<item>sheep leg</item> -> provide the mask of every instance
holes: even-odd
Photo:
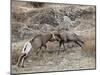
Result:
[[[62,43],[64,48],[65,51],[65,47],[64,43]]]
[[[22,60],[24,56],[24,54],[23,54],[19,57],[17,65],[19,67]]]
[[[48,46],[44,45],[46,51],[47,48],[47,47]]]
[[[58,54],[59,56],[61,46],[62,44],[62,42],[59,42],[59,47]]]
[[[83,48],[83,42],[82,44],[79,40],[78,42],[81,46],[82,50]]]
[[[41,49],[41,48],[40,46],[37,50],[36,55],[38,55]]]
[[[25,54],[22,60],[21,67],[24,67],[24,63],[27,57],[27,55]]]
[[[82,48],[83,48],[81,44],[77,41],[74,41]]]
[[[77,40],[83,44],[84,44],[84,41],[78,37]]]

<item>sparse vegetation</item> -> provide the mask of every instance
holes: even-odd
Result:
[[[42,7],[43,7],[45,3],[39,2],[29,2],[30,5],[37,8]]]
[[[84,50],[87,54],[89,56],[94,56],[95,58],[96,48],[96,43],[95,38],[96,40],[95,36],[95,32],[93,30],[91,31],[90,29],[90,32],[85,32],[89,35],[86,35],[85,37]]]
[[[60,4],[43,3],[31,2],[22,2],[13,0],[12,6],[11,25],[11,34],[12,45],[11,43],[12,49],[11,63],[12,65],[12,72],[17,73],[37,72],[52,71],[70,70],[87,69],[94,69],[95,67],[95,56],[96,52],[95,37],[95,18],[96,20],[95,11],[95,6],[74,5],[68,4],[70,5],[64,4],[66,5]],[[66,27],[68,24],[65,23],[63,18],[65,14],[67,15],[69,19],[73,17],[74,17],[74,21],[70,20],[69,24],[70,28],[69,30],[74,32],[80,36],[81,36],[84,42],[83,49],[82,49],[74,43],[72,41],[71,44],[75,46],[68,47],[66,46],[70,45],[69,43],[65,44],[66,48],[66,52],[62,50],[63,48],[61,47],[61,53],[58,55],[57,56],[58,48],[58,42],[48,42],[47,45],[48,47],[46,51],[43,47],[43,54],[42,52],[43,57],[37,56],[36,57],[34,49],[33,52],[30,52],[28,60],[25,63],[25,68],[22,69],[20,68],[17,69],[15,66],[22,49],[25,42],[30,39],[38,33],[38,34],[41,33],[54,31],[58,31],[60,32],[67,29]],[[84,54],[83,51],[87,54],[86,56],[82,55]],[[68,20],[67,18],[66,22]],[[60,29],[62,30],[59,30]]]
[[[84,44],[84,51],[86,52],[87,56],[94,56],[95,57],[96,50],[95,41],[96,40],[92,40],[90,41],[86,41]]]

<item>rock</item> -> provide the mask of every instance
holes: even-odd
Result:
[[[32,63],[32,60],[28,60],[28,63]]]

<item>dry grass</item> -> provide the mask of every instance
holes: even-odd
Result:
[[[83,50],[85,53],[86,54],[88,55],[86,56],[94,56],[95,58],[96,53],[95,55],[96,51],[96,42],[95,44],[96,39],[95,32],[95,28],[91,28],[93,29],[83,30],[85,31],[79,31],[79,33],[84,41]]]
[[[93,29],[83,32],[84,33],[83,36],[86,42],[87,41],[95,40],[95,29],[93,27]]]
[[[11,64],[13,65],[17,64],[18,59],[20,55],[20,53],[18,51],[14,50],[12,51]]]
[[[84,50],[88,56],[95,56],[96,50],[95,35],[95,33],[96,32],[93,31],[85,33],[84,38],[85,38],[84,49]]]
[[[90,40],[92,41],[86,41],[84,44],[84,50],[88,56],[94,56],[95,58],[96,49],[95,40]]]

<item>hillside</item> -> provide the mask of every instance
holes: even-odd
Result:
[[[95,17],[96,11],[95,6],[85,5],[58,4],[48,3],[36,3],[28,2],[14,1],[14,0],[12,1],[11,18],[11,29],[12,51],[12,72],[15,73],[25,73],[36,72],[53,71],[70,70],[89,69],[94,69],[95,67],[95,39],[96,15]],[[42,33],[56,31],[62,31],[64,30],[69,30],[76,33],[77,34],[83,39],[85,43],[83,51],[80,47],[73,43],[70,43],[66,44],[66,51],[61,51],[60,55],[57,55],[58,43],[56,42],[49,42],[48,45],[48,49],[43,51],[43,57],[36,56],[33,50],[33,54],[30,54],[30,56],[25,63],[27,67],[23,68],[17,68],[15,64],[16,64],[17,61],[20,54],[20,52],[25,42],[30,39],[37,34]],[[59,63],[59,67],[58,65]],[[42,69],[43,68],[45,69]]]

